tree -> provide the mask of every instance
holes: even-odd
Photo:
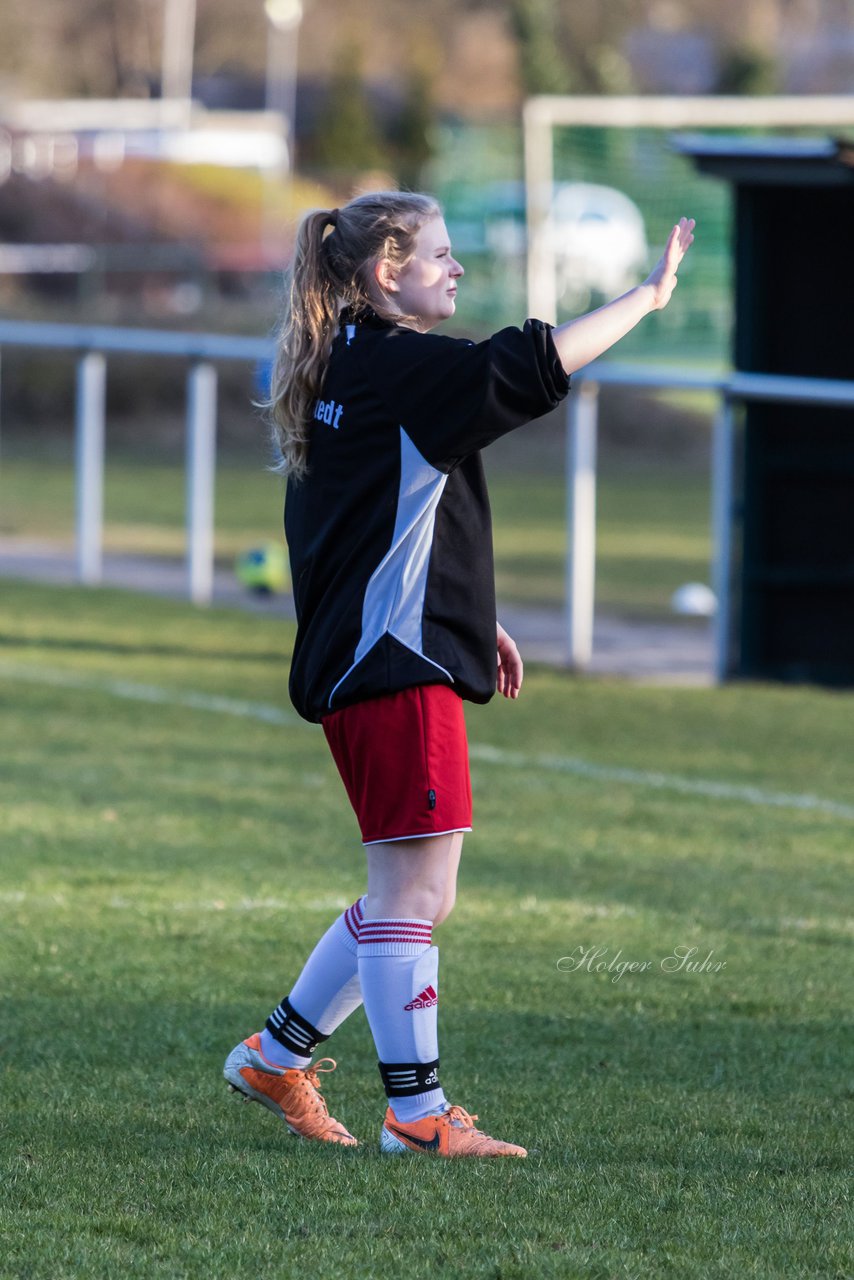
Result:
[[[401,186],[411,189],[419,189],[422,184],[424,168],[434,155],[433,127],[435,115],[433,100],[433,78],[427,67],[416,62],[409,71],[402,107],[392,126],[391,139],[397,158],[397,175]]]
[[[314,143],[315,156],[321,166],[336,175],[351,174],[383,166],[387,161],[361,70],[362,59],[359,47],[349,40],[339,46],[324,108],[320,113]]]
[[[568,70],[560,49],[556,28],[554,0],[510,0],[509,14],[512,30],[518,41],[520,76],[525,96],[534,94],[565,93],[570,90]]]
[[[723,50],[717,88],[718,93],[742,96],[749,95],[767,95],[779,92],[779,77],[777,65],[773,57],[760,50],[743,46],[731,46]]]

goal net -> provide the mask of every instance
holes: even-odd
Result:
[[[673,224],[683,214],[697,220],[696,241],[680,273],[680,304],[655,315],[620,342],[618,359],[720,365],[729,363],[732,312],[730,187],[726,182],[700,175],[679,147],[680,137],[689,134],[841,136],[854,129],[854,98],[623,98],[539,97],[528,100],[524,114],[528,314],[558,322],[593,308],[633,286],[653,265]]]

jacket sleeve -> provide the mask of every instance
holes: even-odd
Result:
[[[381,399],[424,457],[433,466],[448,473],[464,458],[490,444],[502,435],[553,409],[567,394],[570,382],[559,360],[549,325],[537,320],[527,320],[523,328],[509,327],[476,344],[465,340],[395,328],[371,353],[365,370]]]

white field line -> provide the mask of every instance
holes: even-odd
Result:
[[[293,726],[304,723],[297,715],[267,704],[251,702],[202,692],[172,689],[58,669],[40,668],[0,661],[0,678],[12,680],[19,679],[58,687],[86,689],[134,701],[182,707],[209,712],[216,712],[281,725]]]
[[[742,803],[752,806],[815,812],[854,822],[854,806],[806,793],[789,793],[701,778],[688,778],[674,774],[592,763],[579,758],[535,753],[524,753],[473,742],[469,745],[469,757],[476,762],[571,775],[599,782],[616,783]],[[0,679],[21,680],[58,687],[86,689],[125,699],[223,714],[289,727],[301,726],[307,723],[293,713],[270,705],[188,690],[173,689],[74,672],[0,661]]]
[[[738,801],[760,807],[773,807],[820,812],[854,821],[854,806],[804,793],[771,792],[754,786],[746,786],[700,778],[688,778],[672,774],[614,766],[600,765],[577,758],[541,754],[533,755],[514,752],[483,745],[471,745],[470,756],[481,761],[569,774],[595,780],[640,785],[648,788],[674,791],[684,794]]]

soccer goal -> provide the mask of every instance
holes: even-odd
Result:
[[[578,379],[571,402],[567,478],[567,651],[573,667],[586,668],[592,656],[595,570],[597,396],[599,384],[704,390],[720,398],[712,440],[713,580],[718,603],[715,625],[716,674],[723,679],[727,648],[734,419],[732,408],[740,395],[762,395],[761,378],[735,379],[726,370],[730,363],[733,308],[730,185],[699,174],[687,154],[698,134],[742,135],[749,164],[750,136],[767,156],[769,135],[784,134],[789,152],[792,138],[806,135],[802,146],[814,148],[815,135],[849,138],[854,124],[854,97],[810,97],[759,98],[709,97],[536,97],[527,101],[523,114],[526,200],[528,314],[555,323],[590,309],[630,288],[651,269],[675,220],[683,214],[697,218],[697,240],[679,276],[685,283],[678,304],[650,317],[619,343],[618,364],[597,360],[592,379]],[[779,394],[815,399],[822,394],[844,394],[837,388],[795,388],[796,379],[785,379]]]
[[[629,288],[651,267],[674,221],[682,214],[697,218],[699,236],[684,274],[692,280],[685,306],[665,312],[620,345],[621,360],[667,349],[677,357],[724,363],[728,358],[731,305],[729,188],[723,183],[701,177],[679,149],[679,132],[763,133],[846,135],[854,128],[854,97],[604,97],[540,96],[527,100],[523,114],[527,235],[527,279],[528,313],[553,323],[593,307]]]

